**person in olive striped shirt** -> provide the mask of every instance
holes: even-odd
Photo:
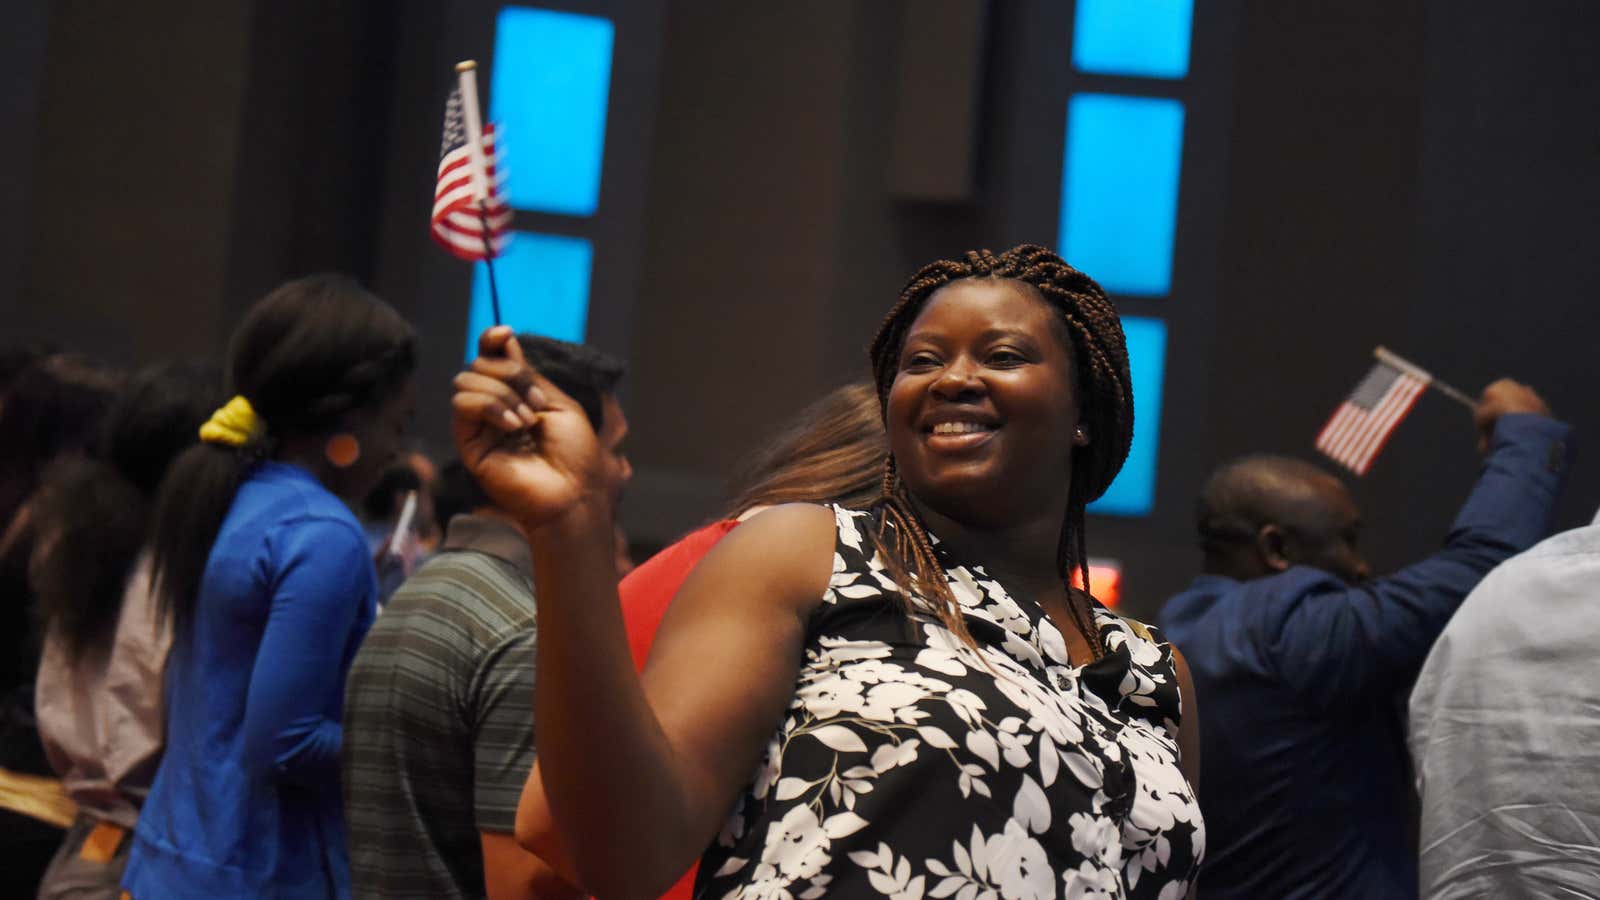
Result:
[[[503,898],[581,896],[513,840],[517,803],[535,755],[534,697],[536,621],[531,558],[526,538],[510,518],[494,508],[457,462],[439,476],[446,489],[466,494],[469,513],[455,516],[448,524],[441,551],[398,589],[359,651],[346,684],[343,767],[353,895],[358,898]],[[620,448],[628,425],[614,393],[623,365],[592,348],[545,338],[520,336],[523,352],[549,380],[583,406],[604,447],[618,497],[632,470]]]

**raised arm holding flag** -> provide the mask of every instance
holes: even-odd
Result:
[[[1402,754],[1404,736],[1396,710],[1435,640],[1468,593],[1490,569],[1544,537],[1570,461],[1569,427],[1555,420],[1539,395],[1526,385],[1505,378],[1489,384],[1471,406],[1484,461],[1439,549],[1389,574],[1375,574],[1359,548],[1363,513],[1341,479],[1303,459],[1261,454],[1226,462],[1207,479],[1195,506],[1203,573],[1165,605],[1159,623],[1168,638],[1183,649],[1197,690],[1203,811],[1206,825],[1206,900],[1271,897],[1415,897],[1418,874],[1409,797],[1413,787]],[[1437,380],[1390,354],[1379,353],[1380,363],[1345,404],[1326,433],[1345,417],[1347,443],[1336,459],[1359,474],[1421,392]],[[1403,497],[1386,511],[1412,528],[1423,520]],[[1468,434],[1462,433],[1455,452],[1466,449]]]

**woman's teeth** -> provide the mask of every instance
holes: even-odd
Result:
[[[936,424],[932,429],[932,433],[938,435],[954,435],[989,431],[993,430],[993,426],[972,422],[946,422]]]

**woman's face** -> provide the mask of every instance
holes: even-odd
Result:
[[[966,524],[1001,527],[1037,514],[1060,514],[1070,485],[1070,457],[1077,440],[1078,411],[1073,388],[1073,363],[1064,324],[1055,310],[1023,282],[999,279],[964,279],[933,292],[909,329],[888,398],[886,417],[891,449],[900,475],[917,500]]]

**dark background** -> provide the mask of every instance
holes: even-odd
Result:
[[[864,345],[905,279],[919,264],[972,247],[1055,242],[1065,102],[1073,89],[1174,94],[1188,105],[1173,296],[1122,302],[1124,312],[1163,316],[1170,326],[1157,503],[1150,517],[1092,521],[1090,551],[1124,562],[1126,609],[1145,617],[1194,573],[1190,503],[1204,472],[1226,457],[1262,449],[1308,455],[1316,431],[1383,342],[1471,392],[1503,373],[1531,382],[1586,438],[1599,424],[1593,402],[1600,240],[1600,4],[1575,0],[1512,4],[1472,0],[1199,0],[1189,76],[1177,85],[1075,75],[1069,66],[1071,3],[1042,0],[845,0],[787,5],[707,0],[538,3],[608,16],[617,26],[591,302],[589,340],[629,358],[628,403],[637,476],[626,523],[641,544],[659,543],[718,510],[724,474],[770,427],[825,389],[865,374]],[[231,327],[251,301],[284,278],[326,268],[354,272],[409,316],[425,338],[420,436],[436,455],[446,454],[446,389],[463,347],[469,272],[426,239],[441,111],[456,58],[488,60],[496,3],[426,0],[241,0],[234,2],[10,0],[0,42],[0,315],[5,341],[43,337],[127,363],[174,355],[220,355]],[[1476,469],[1466,411],[1430,393],[1355,491],[1368,517],[1367,549],[1379,568],[1394,568],[1436,546]],[[1586,522],[1600,498],[1600,466],[1580,461],[1560,510],[1560,527]]]

